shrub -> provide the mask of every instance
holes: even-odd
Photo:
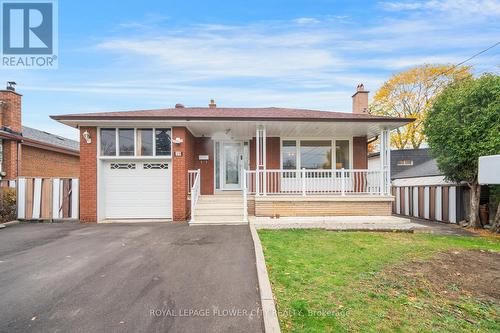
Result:
[[[17,210],[16,203],[16,190],[12,188],[0,188],[0,222],[8,222],[16,219],[17,215],[16,208]]]

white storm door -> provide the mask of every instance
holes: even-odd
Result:
[[[237,190],[241,189],[241,167],[243,162],[242,159],[242,142],[224,142],[222,152],[222,185],[223,190]]]

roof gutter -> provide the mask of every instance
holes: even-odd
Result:
[[[415,118],[345,118],[281,118],[259,117],[195,117],[189,118],[181,117],[145,116],[128,116],[124,117],[114,116],[102,116],[98,117],[86,116],[50,116],[50,118],[59,121],[89,121],[112,120],[153,120],[176,121],[215,121],[279,121],[302,122],[389,122],[387,123],[396,122],[405,122],[409,123],[415,121]]]

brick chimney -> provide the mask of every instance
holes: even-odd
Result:
[[[369,91],[364,90],[364,86],[362,83],[357,86],[356,92],[352,97],[352,113],[361,114],[368,114],[368,101]]]
[[[216,108],[217,106],[214,99],[211,99],[209,104],[209,108]]]
[[[21,116],[21,103],[22,95],[16,92],[14,87],[16,83],[9,82],[5,90],[0,90],[0,130],[20,137],[22,131]],[[2,163],[1,167],[2,175],[1,179],[16,179],[20,170],[19,155],[20,157],[19,148],[20,148],[19,139],[1,139],[2,149]]]
[[[22,95],[15,91],[14,84],[10,82],[5,90],[0,90],[0,130],[11,131],[17,134],[21,133],[22,129],[21,120],[21,101]]]

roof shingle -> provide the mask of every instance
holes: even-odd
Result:
[[[25,138],[43,143],[48,144],[66,149],[74,150],[75,151],[79,151],[79,142],[74,140],[69,139],[62,137],[49,133],[32,128],[24,126],[22,126],[22,134]]]
[[[407,120],[408,122],[414,120],[411,119],[351,113],[302,109],[280,108],[275,107],[259,108],[204,108],[194,107],[192,108],[173,108],[149,110],[126,111],[76,114],[59,115],[51,116],[52,119],[59,120],[73,120],[80,119],[84,120],[115,119],[173,119],[180,120],[184,119],[201,120],[286,120],[313,121],[395,121],[399,122]]]

